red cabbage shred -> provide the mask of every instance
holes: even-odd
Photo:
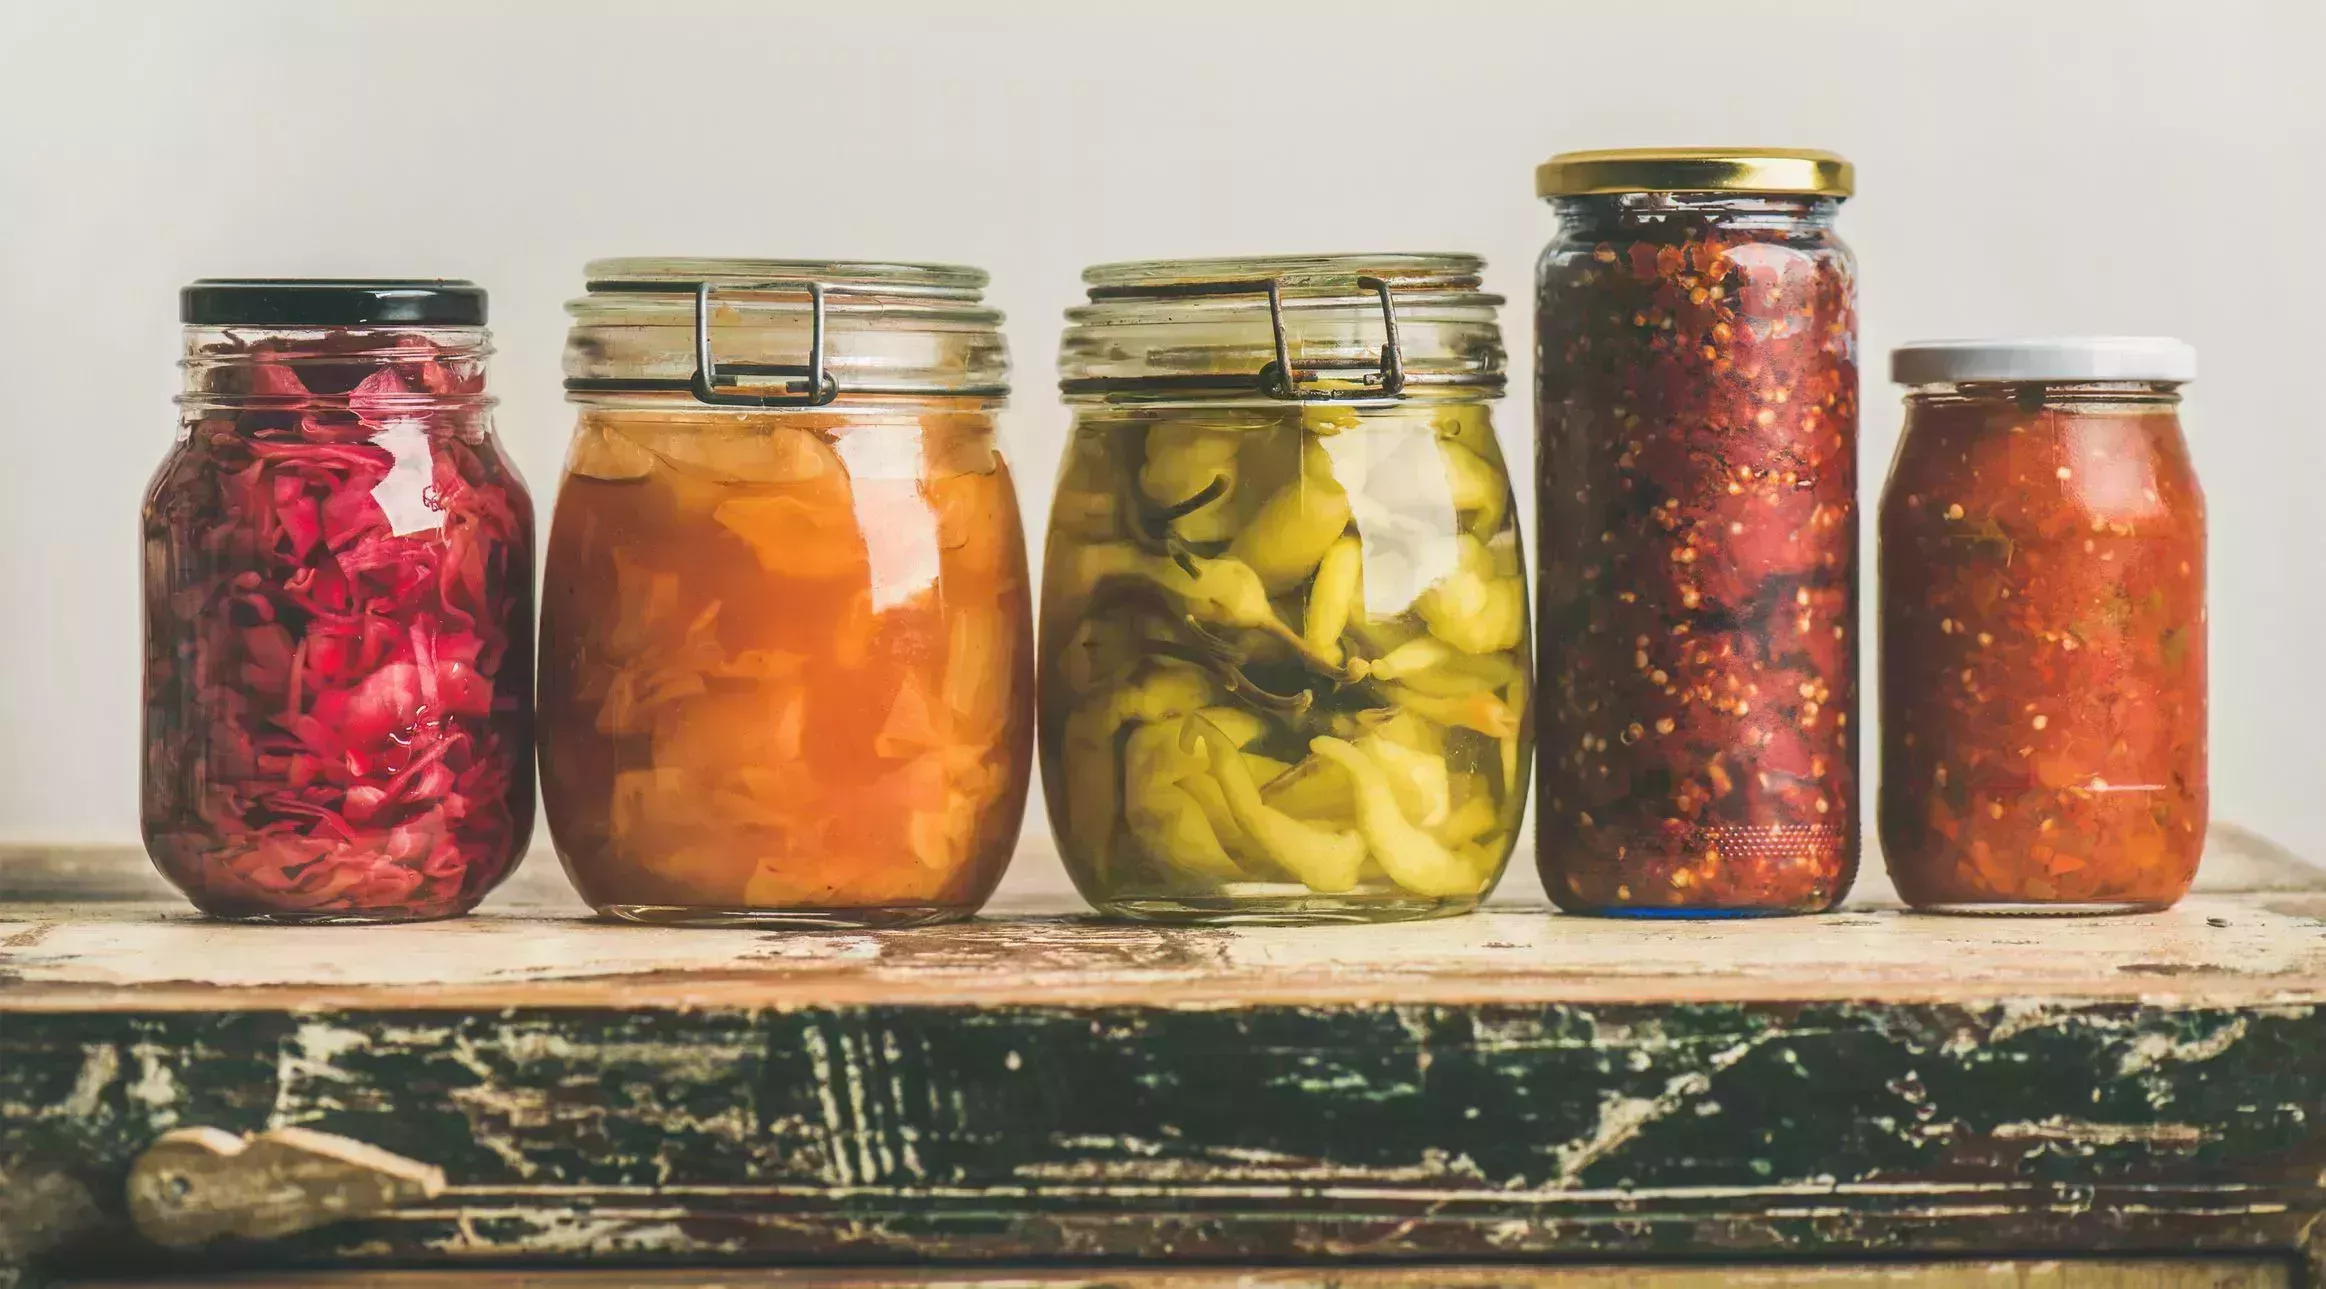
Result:
[[[226,338],[193,354],[184,436],[156,476],[145,502],[146,622],[144,833],[154,863],[204,911],[223,917],[308,921],[414,920],[465,913],[508,873],[525,848],[532,822],[532,503],[487,426],[481,346],[406,333],[303,332],[254,340]]]

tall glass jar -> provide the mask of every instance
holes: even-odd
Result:
[[[1070,311],[1061,374],[1075,418],[1051,516],[1042,613],[1041,762],[1053,828],[1072,879],[1103,913],[1163,921],[1376,922],[1466,912],[1498,881],[1520,823],[1531,744],[1527,597],[1511,487],[1488,413],[1504,382],[1496,297],[1479,292],[1479,260],[1459,255],[1347,255],[1106,265],[1087,271],[1090,303]]]
[[[1906,422],[1879,516],[1882,738],[1879,823],[1886,864],[1902,896],[1916,908],[1961,913],[2079,913],[2157,910],[2188,891],[2200,858],[2208,811],[2204,507],[2179,424],[2179,385],[2194,377],[2194,351],[2172,340],[2121,337],[1911,344],[1893,354],[1893,377],[1909,387]]]
[[[485,292],[451,281],[202,280],[182,291],[186,373],[178,440],[152,481],[144,503],[145,630],[143,832],[151,859],[200,909],[217,917],[276,922],[390,922],[448,917],[470,910],[520,859],[532,828],[532,502],[490,427]]]
[[[1857,701],[1856,437],[1858,412],[1854,262],[1831,225],[1853,182],[1848,164],[1824,153],[1703,150],[1563,154],[1538,169],[1538,192],[1554,203],[1561,229],[1538,263],[1537,379],[1543,737],[1537,821],[1538,860],[1548,893],[1568,911],[1638,916],[1709,916],[1817,912],[1838,903],[1853,878],[1859,850],[1854,725]]]
[[[786,261],[621,259],[592,262],[566,347],[567,392],[580,411],[553,522],[545,576],[541,694],[545,802],[554,843],[583,898],[611,917],[662,923],[896,926],[969,917],[1000,881],[1018,833],[1032,768],[1032,639],[1029,578],[1015,494],[994,434],[1008,367],[997,312],[982,303],[983,271],[948,266]]]

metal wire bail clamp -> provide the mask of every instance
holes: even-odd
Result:
[[[1401,396],[1408,383],[1397,314],[1390,284],[1384,278],[1368,275],[1356,278],[1357,287],[1377,297],[1383,320],[1386,338],[1372,372],[1366,376],[1363,389],[1351,391],[1303,390],[1303,373],[1291,360],[1281,277],[1237,280],[1091,288],[1087,296],[1094,302],[1109,300],[1207,298],[1246,294],[1264,294],[1267,304],[1274,358],[1248,377],[1200,374],[1133,377],[1094,377],[1061,382],[1067,394],[1239,388],[1255,388],[1268,397],[1286,401],[1323,401]]]
[[[805,292],[810,302],[810,342],[805,365],[766,363],[731,362],[722,367],[713,352],[710,321],[714,284],[707,280],[696,283],[694,295],[694,341],[696,368],[687,385],[697,401],[714,406],[766,408],[817,407],[832,403],[840,394],[839,384],[825,366],[826,306],[824,284],[812,280],[748,283],[730,289],[775,292]],[[782,394],[749,394],[728,392],[721,387],[739,387],[738,376],[778,376],[787,378]],[[791,377],[805,377],[804,384],[795,385]]]

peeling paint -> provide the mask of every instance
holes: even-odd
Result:
[[[113,1044],[97,1044],[85,1048],[81,1065],[70,1090],[55,1109],[60,1117],[76,1119],[88,1118],[96,1114],[105,1092],[119,1072],[121,1055]]]
[[[1659,1121],[1710,1090],[1713,1076],[1731,1067],[1765,1039],[1747,1039],[1713,1055],[1702,1070],[1688,1071],[1669,1080],[1660,1094],[1652,1098],[1614,1095],[1601,1102],[1597,1122],[1587,1135],[1553,1149],[1559,1185],[1574,1185],[1588,1167],[1628,1144],[1648,1125]]]
[[[2054,1117],[2040,1122],[2019,1122],[1998,1124],[1990,1134],[2000,1140],[2034,1140],[2100,1147],[2140,1144],[2191,1149],[2216,1135],[2194,1125],[2179,1123],[2131,1124],[2123,1123],[2101,1123]]]
[[[144,1115],[154,1128],[164,1130],[176,1126],[179,1118],[176,1107],[180,1089],[172,1069],[169,1049],[155,1043],[135,1043],[129,1051],[138,1066],[138,1077],[124,1087],[124,1094],[130,1101],[143,1108]]]
[[[2152,1033],[2140,1035],[2128,1047],[2119,1065],[2119,1074],[2130,1076],[2169,1062],[2198,1062],[2211,1060],[2230,1050],[2246,1035],[2248,1022],[2243,1018],[2233,1018],[2227,1023],[2198,1039],[2177,1042],[2171,1035]]]

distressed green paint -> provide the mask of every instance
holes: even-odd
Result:
[[[124,1229],[120,1185],[133,1155],[170,1126],[317,1127],[445,1167],[454,1190],[432,1206],[207,1257],[210,1267],[525,1261],[1159,1257],[1200,1258],[1628,1256],[2294,1248],[2326,1203],[2326,1013],[2314,1004],[2236,1008],[2115,1002],[2006,1005],[1809,1004],[862,1007],[161,1012],[21,1013],[0,1017],[0,1234],[19,1269],[133,1271],[163,1265]]]

